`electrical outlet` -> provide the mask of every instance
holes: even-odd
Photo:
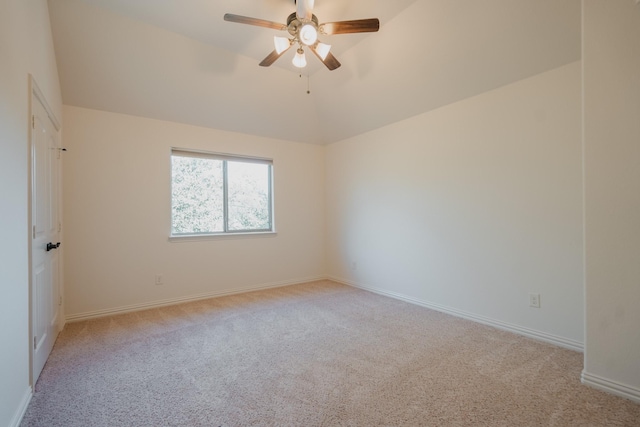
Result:
[[[536,308],[540,308],[540,294],[529,293],[529,306],[532,307]]]
[[[155,277],[155,285],[162,285],[163,283],[163,278],[161,274],[157,274]]]

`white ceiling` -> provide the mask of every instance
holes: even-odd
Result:
[[[326,144],[353,136],[569,63],[580,58],[580,0],[316,0],[314,11],[321,22],[377,17],[382,22],[379,33],[324,36],[343,66],[333,72],[328,70],[312,55],[308,55],[309,65],[302,74],[290,64],[293,49],[268,69],[257,65],[273,48],[273,36],[281,33],[271,29],[226,22],[222,18],[226,12],[284,23],[296,5],[290,0],[48,0],[63,97],[66,104],[300,142]]]

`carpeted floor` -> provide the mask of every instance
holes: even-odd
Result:
[[[640,426],[640,405],[581,385],[582,354],[566,350],[410,304],[338,284],[324,281],[189,303],[181,305],[68,324],[60,336],[36,386],[35,393],[21,425],[28,426],[447,426]]]

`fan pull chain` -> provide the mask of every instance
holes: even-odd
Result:
[[[311,76],[307,75],[307,89],[306,93],[309,94],[311,93],[310,88],[310,77]],[[301,74],[299,74],[299,77],[301,78],[304,76]]]

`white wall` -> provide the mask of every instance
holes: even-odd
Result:
[[[582,184],[581,175],[581,63],[574,63],[335,144],[327,146],[327,262],[329,275],[338,280],[402,297],[499,326],[506,326],[573,348],[582,348],[583,338]],[[528,293],[541,293],[541,309],[529,308]]]
[[[0,425],[9,426],[18,421],[30,397],[29,360],[28,216],[28,143],[29,105],[28,74],[32,74],[56,115],[60,118],[61,106],[60,90],[52,44],[46,0],[10,0],[0,2],[0,149],[0,218],[4,224],[0,249],[0,344]]]
[[[633,0],[604,1],[584,0],[583,5],[584,102],[585,196],[586,298],[586,347],[583,380],[588,383],[631,398],[640,402],[640,273],[640,6]]]
[[[300,282],[324,277],[324,147],[263,138],[163,121],[64,106],[64,145],[68,149],[64,161],[64,179],[66,307],[67,318],[126,307],[200,295],[237,291],[257,287]],[[274,161],[274,179],[276,236],[233,238],[193,242],[169,242],[170,220],[170,150],[171,146],[270,158]],[[153,281],[156,274],[163,274],[164,285],[156,286]]]

